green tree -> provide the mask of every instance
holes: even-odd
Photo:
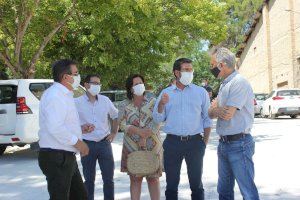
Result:
[[[5,80],[9,78],[9,77],[5,69],[5,67],[0,65],[0,80]]]
[[[115,0],[105,1],[92,0],[88,1],[79,1],[74,19],[67,24],[59,33],[47,48],[44,56],[52,60],[58,57],[69,57],[78,61],[81,65],[81,73],[99,73],[103,78],[102,82],[105,88],[114,87],[123,88],[125,79],[129,74],[136,73],[143,74],[146,78],[149,86],[153,88],[162,83],[172,75],[172,70],[170,70],[170,64],[183,52],[187,50],[200,41],[204,39],[217,43],[223,40],[226,36],[226,25],[223,19],[225,18],[224,9],[222,5],[211,0],[183,0],[179,1],[161,0],[141,0],[137,1],[129,0]]]
[[[228,12],[227,10],[228,20],[228,36],[225,42],[224,41],[224,45],[230,48],[232,49],[230,50],[236,51],[242,43],[247,32],[251,27],[253,20],[255,20],[255,15],[263,4],[264,0],[224,0],[227,4]]]
[[[53,60],[67,57],[78,61],[82,73],[99,73],[103,78],[104,87],[123,87],[125,78],[130,74],[135,73],[143,74],[148,81],[148,86],[153,88],[169,79],[172,75],[171,64],[179,55],[191,49],[202,40],[207,40],[217,44],[226,37],[226,23],[225,6],[214,0],[138,0],[76,0],[47,0],[43,1],[35,0],[0,0],[0,61],[9,68],[9,72],[14,77],[33,78],[31,77],[46,78],[50,77],[50,65]]]
[[[49,0],[45,1],[35,0],[30,0],[26,1],[22,0],[0,0],[0,60],[9,70],[13,77],[32,78],[34,77],[36,70],[36,66],[45,48],[60,28],[64,26],[67,21],[71,16],[74,10],[75,3],[70,0]]]

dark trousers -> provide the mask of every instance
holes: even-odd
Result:
[[[105,140],[98,142],[89,141],[85,140],[89,148],[89,154],[81,159],[85,181],[85,185],[88,193],[88,200],[94,200],[95,177],[96,175],[96,162],[98,161],[99,166],[101,171],[103,183],[104,200],[114,200],[114,182],[113,178],[114,174],[114,161],[111,144],[109,141]]]
[[[206,146],[202,138],[198,137],[186,141],[182,141],[177,138],[167,136],[163,144],[164,150],[164,165],[166,176],[166,180],[167,184],[165,194],[167,200],[178,200],[178,187],[180,180],[180,172],[183,159],[185,159],[186,162],[190,188],[192,192],[191,197],[192,200],[204,200],[204,191],[202,182],[203,160],[204,155]]]
[[[76,156],[69,153],[58,152],[46,151],[40,151],[39,154],[38,160],[40,168],[46,177],[50,199],[51,200],[87,200],[87,193],[83,183],[81,175],[77,165]]]

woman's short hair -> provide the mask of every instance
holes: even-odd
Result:
[[[133,74],[135,75],[131,75],[127,78],[126,83],[127,98],[130,100],[134,99],[133,98],[133,94],[131,90],[133,86],[133,80],[134,78],[138,78],[138,77],[142,79],[143,83],[145,83],[144,78],[142,75],[138,74]]]

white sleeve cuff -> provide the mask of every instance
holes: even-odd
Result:
[[[73,135],[70,141],[70,144],[74,146],[77,142],[79,139],[75,136]]]

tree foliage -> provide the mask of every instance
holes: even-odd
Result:
[[[139,73],[144,75],[148,81],[148,85],[153,87],[172,74],[167,64],[171,62],[182,52],[201,40],[205,39],[217,43],[226,37],[226,26],[222,18],[224,18],[224,8],[220,5],[209,0],[197,1],[187,1],[145,0],[136,1],[128,0],[115,0],[99,2],[98,0],[92,0],[87,3],[78,1],[78,9],[73,21],[69,22],[65,30],[67,33],[63,43],[58,38],[49,49],[47,56],[56,55],[56,51],[59,49],[61,57],[70,56],[82,64],[81,71],[85,73],[97,72],[103,77],[102,81],[106,87],[123,87],[125,77],[133,73]]]
[[[259,9],[263,4],[264,0],[223,0],[226,2],[228,10],[227,12],[228,18],[228,36],[225,42],[224,41],[225,46],[226,46],[232,49],[230,50],[236,51],[242,43],[244,39],[245,35],[250,28],[252,22],[253,22],[255,14],[257,13]]]
[[[9,68],[8,72],[14,77],[31,78],[50,78],[50,63],[60,58],[70,58],[76,60],[79,64],[82,75],[89,73],[96,73],[101,75],[104,88],[122,88],[126,77],[133,73],[139,73],[145,76],[149,87],[155,87],[160,84],[164,84],[172,75],[171,65],[176,58],[191,51],[201,41],[205,40],[214,43],[218,43],[225,39],[227,31],[225,5],[213,0],[99,0],[79,0],[75,1],[67,0],[47,0],[43,1],[35,0],[0,0],[0,17],[1,22],[0,29],[0,53],[2,65]]]
[[[26,1],[22,0],[0,0],[0,59],[3,65],[10,69],[9,70],[13,77],[32,78],[34,77],[36,70],[36,66],[45,48],[61,27],[65,25],[65,24],[72,14],[74,9],[74,3],[67,0],[49,0],[45,1],[35,0],[30,0]]]

